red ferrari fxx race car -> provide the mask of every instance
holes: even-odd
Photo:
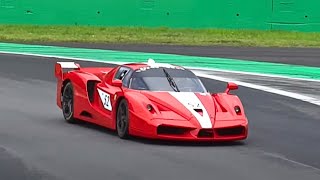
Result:
[[[243,140],[247,138],[248,132],[248,121],[242,104],[240,100],[237,96],[230,93],[230,91],[238,89],[237,85],[233,83],[228,83],[225,92],[217,93],[209,93],[199,78],[191,71],[183,67],[169,64],[157,63],[151,59],[144,63],[133,63],[121,65],[114,67],[83,67],[73,62],[57,62],[55,65],[55,76],[57,79],[57,92],[56,100],[57,104],[62,110],[63,115],[66,121],[70,123],[74,123],[80,120],[89,122],[115,130],[120,138],[126,138],[130,136],[136,136],[153,139],[209,141],[228,141]]]

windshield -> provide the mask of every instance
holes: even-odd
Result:
[[[163,68],[149,68],[151,69],[136,70],[132,75],[130,81],[129,88],[137,90],[161,91],[166,91],[187,92],[197,92],[206,93],[207,91],[202,83],[198,77],[194,75],[191,71],[183,69]]]

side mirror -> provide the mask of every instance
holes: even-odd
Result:
[[[230,90],[237,90],[238,89],[238,85],[234,83],[230,82],[228,82],[227,86],[227,90],[226,88],[225,93],[229,94]]]
[[[122,81],[120,80],[113,80],[112,83],[112,85],[118,87],[122,87]]]

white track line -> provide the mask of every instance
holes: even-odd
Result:
[[[299,78],[295,77],[291,77],[279,75],[266,74],[250,72],[237,71],[233,70],[227,70],[212,68],[203,68],[195,67],[183,66],[186,68],[194,70],[200,70],[211,71],[224,72],[235,73],[239,74],[250,75],[266,77],[271,77],[288,79],[293,80],[309,81],[314,82],[320,82],[320,80],[316,79]],[[45,55],[33,53],[12,52],[9,51],[0,51],[0,53],[5,54],[12,54],[21,55],[34,56],[52,58],[56,58],[69,59],[81,61],[89,61],[107,63],[118,64],[122,64],[129,63],[131,62],[124,62],[108,61],[92,59],[82,58],[77,58],[61,56],[51,55]]]
[[[253,84],[231,79],[218,76],[210,75],[202,73],[196,72],[194,73],[198,76],[216,80],[226,82],[233,82],[239,85],[246,87],[263,91],[288,97],[296,99],[316,105],[320,106],[320,100],[318,99],[303,95],[282,90],[264,86]],[[52,55],[47,55],[28,53],[12,52],[0,51],[0,53],[7,54],[13,54],[29,56],[33,56],[51,58],[67,59],[71,60],[84,61],[88,61],[104,63],[121,64],[130,63],[128,62],[124,62],[106,61],[93,59],[77,58],[68,57]],[[225,72],[230,72],[232,71],[228,71],[220,70],[218,71]],[[294,78],[286,77],[289,79],[297,79],[299,78]],[[252,73],[251,73],[251,75],[256,75]],[[303,79],[298,79],[301,80],[305,80]],[[195,69],[197,68],[192,68]]]
[[[224,72],[235,73],[239,74],[250,75],[266,77],[270,77],[281,78],[293,80],[308,81],[316,82],[320,82],[320,80],[316,79],[299,78],[293,77],[284,76],[278,75],[266,74],[256,73],[248,72],[236,71],[230,70],[226,70],[211,68],[200,68],[190,67],[184,66],[187,68],[194,70],[200,70],[211,71]]]
[[[239,85],[254,89],[255,89],[267,92],[284,96],[300,100],[306,102],[316,105],[320,106],[320,100],[315,98],[303,95],[282,90],[269,87],[265,86],[248,83],[231,79],[218,76],[210,75],[202,73],[196,72],[195,73],[196,75],[201,77],[213,79],[220,81],[227,82],[233,82]]]
[[[32,56],[38,57],[53,58],[64,59],[80,61],[87,61],[103,63],[120,64],[124,64],[129,63],[131,62],[122,62],[110,61],[100,60],[92,59],[80,58],[68,57],[64,56],[50,55],[37,54],[31,53],[14,52],[0,51],[0,54],[13,54],[17,55]]]
[[[262,151],[263,154],[267,156],[269,156],[273,158],[280,159],[284,161],[286,161],[290,163],[297,164],[295,165],[301,166],[307,168],[309,168],[315,171],[320,172],[320,169],[316,167],[302,163],[300,163],[300,162],[289,159],[281,155],[273,153],[269,153],[264,151]]]

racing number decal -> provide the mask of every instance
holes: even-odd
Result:
[[[99,89],[98,88],[99,95],[103,105],[105,109],[108,109],[106,110],[112,111],[112,107],[111,103],[110,94],[106,93],[103,91]]]

